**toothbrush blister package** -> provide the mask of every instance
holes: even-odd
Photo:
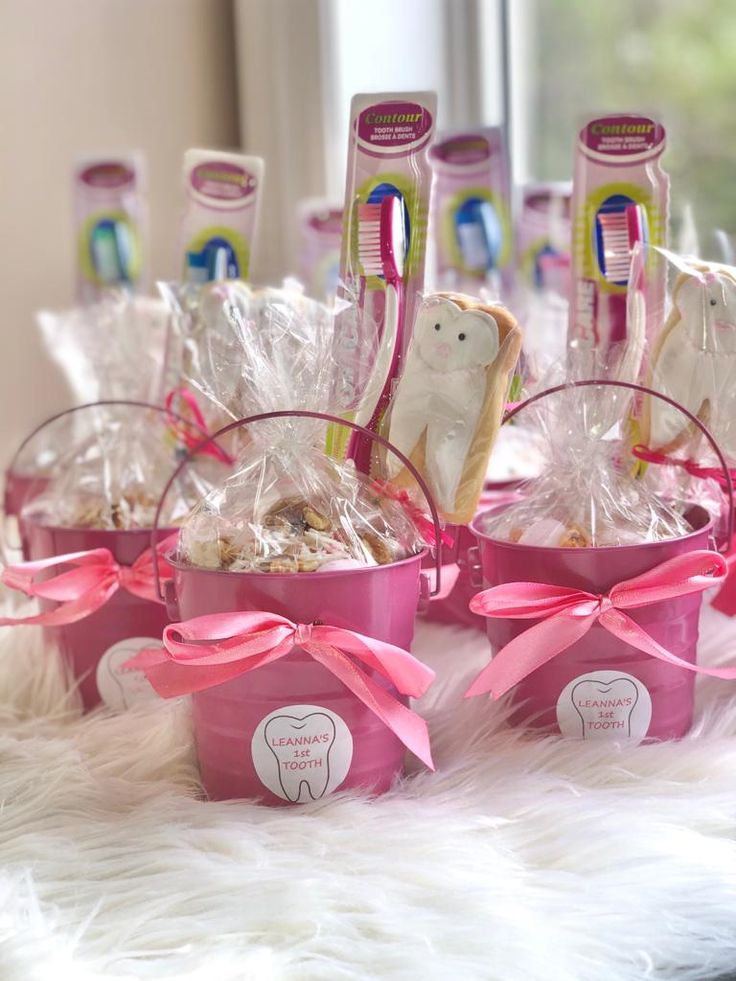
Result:
[[[342,228],[343,222],[342,209],[320,199],[312,199],[301,202],[298,211],[298,218],[301,242],[300,255],[300,273],[309,295],[326,299],[334,295],[338,287]]]
[[[540,291],[552,291],[564,296],[569,292],[571,233],[571,198],[572,188],[569,182],[529,183],[522,188],[520,210],[515,230],[516,265],[522,282],[527,288]]]
[[[353,464],[329,457],[324,450],[325,421],[291,415],[256,422],[243,428],[247,435],[231,474],[196,506],[180,530],[179,559],[192,567],[240,572],[292,573],[329,572],[391,563],[420,551],[423,543],[408,511],[381,481],[373,481],[357,472]],[[238,283],[221,283],[209,293],[210,317],[218,328],[206,332],[196,375],[188,380],[190,386],[211,402],[222,417],[245,418],[262,413],[310,411],[348,413],[354,406],[341,400],[335,385],[334,351],[339,321],[355,314],[355,306],[342,299],[336,309],[306,298],[296,289],[251,291]]]
[[[86,158],[78,162],[74,176],[74,205],[77,245],[77,299],[83,303],[93,302],[110,289],[125,288],[135,292],[144,291],[147,284],[146,255],[148,214],[145,167],[142,155],[136,153],[116,158]]]
[[[654,327],[653,312],[663,300],[664,280],[657,266],[633,266],[632,256],[638,243],[656,247],[666,246],[669,193],[669,180],[659,164],[666,140],[664,128],[655,120],[638,114],[594,118],[580,130],[576,152],[573,194],[573,235],[571,305],[568,337],[572,348],[598,350],[605,360],[611,346],[626,340],[639,349]],[[626,317],[633,304],[645,305],[649,312],[644,319]],[[642,334],[635,336],[633,332],[639,323],[643,328]]]
[[[183,277],[188,281],[199,284],[215,280],[249,278],[265,162],[258,157],[213,150],[190,149],[184,155],[183,174],[186,203],[181,232],[182,252],[184,259]]]
[[[349,399],[362,390],[364,398],[356,403],[355,420],[375,432],[383,416],[409,340],[409,332],[424,285],[425,260],[432,171],[426,154],[434,133],[437,97],[432,93],[355,95],[352,100],[341,254],[339,290],[358,297],[358,305],[367,325],[364,329],[361,320],[338,331],[338,343],[335,355],[339,370],[337,384]],[[327,447],[335,457],[350,456],[364,473],[370,469],[371,445],[334,427],[328,433]],[[377,354],[367,376],[362,375],[365,335],[370,333],[374,324],[379,325]]]
[[[497,295],[502,287],[508,288],[513,254],[511,211],[510,175],[503,131],[498,126],[475,131],[445,135],[433,144],[429,154],[435,177],[432,193],[431,219],[436,247],[437,286],[441,288],[475,293],[483,287],[490,289]]]
[[[524,330],[524,376],[527,381],[536,382],[564,359],[567,347],[571,257],[571,183],[531,183],[522,188],[520,209],[515,229],[516,274],[513,286],[513,304]]]

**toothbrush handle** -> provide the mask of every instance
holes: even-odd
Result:
[[[608,345],[615,344],[620,342],[626,340],[627,330],[627,293],[620,293],[618,294],[610,294],[607,298],[608,326]]]
[[[394,380],[398,374],[403,341],[403,295],[401,281],[387,283],[385,294],[384,330],[381,338],[374,368],[356,417],[356,423],[374,432],[378,432],[381,420],[389,404]],[[353,432],[348,449],[348,458],[354,460],[356,467],[360,472],[369,473],[372,451],[372,443],[367,437]]]

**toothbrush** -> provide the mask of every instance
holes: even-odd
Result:
[[[116,221],[113,226],[117,251],[120,267],[120,279],[124,282],[130,282],[130,272],[132,261],[133,246],[131,240],[130,230],[126,223],[120,221]]]
[[[120,247],[122,243],[120,222],[103,221],[93,229],[90,245],[92,261],[95,273],[100,283],[110,285],[129,282],[126,265],[124,261],[124,253]]]
[[[456,233],[458,244],[462,257],[463,267],[476,273],[488,275],[497,268],[498,260],[502,242],[502,233],[498,217],[490,202],[471,197],[456,214]]]
[[[645,216],[641,207],[630,203],[624,209],[613,211],[602,211],[596,216],[601,236],[600,253],[602,272],[607,282],[619,285],[628,285],[631,254],[636,243],[644,239]]]
[[[223,246],[219,246],[214,250],[209,250],[208,263],[210,270],[209,280],[219,281],[231,278],[230,274],[227,249]]]
[[[619,206],[609,210],[601,210],[596,217],[596,235],[598,247],[598,261],[602,277],[611,285],[630,287],[631,255],[637,243],[646,241],[646,214],[641,205],[630,203],[623,207]],[[608,345],[626,340],[626,313],[627,296],[625,292],[610,294],[602,312],[606,318],[604,335]]]
[[[358,256],[362,271],[361,294],[365,300],[368,277],[382,277],[385,281],[385,298],[383,327],[373,368],[354,419],[357,424],[376,432],[391,395],[392,382],[398,373],[399,358],[403,341],[403,286],[405,243],[405,229],[403,203],[398,197],[389,194],[381,202],[358,205]],[[358,471],[369,473],[372,448],[369,439],[353,431],[348,447],[348,458],[353,459]]]

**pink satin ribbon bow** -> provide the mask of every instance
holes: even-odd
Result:
[[[465,698],[490,692],[493,698],[499,698],[527,676],[579,640],[597,623],[623,642],[651,656],[688,670],[726,679],[736,679],[736,668],[704,668],[681,659],[664,648],[624,611],[628,609],[637,609],[675,598],[701,592],[724,581],[728,566],[721,555],[712,551],[702,550],[680,555],[639,576],[615,585],[603,596],[581,590],[532,582],[517,582],[495,586],[480,593],[471,600],[470,610],[485,617],[508,619],[533,619],[539,621],[500,650],[467,690]]]
[[[145,600],[161,602],[156,592],[154,573],[154,554],[149,548],[129,567],[120,565],[107,548],[98,548],[5,567],[0,576],[0,580],[7,586],[28,596],[58,602],[58,606],[52,610],[23,618],[0,617],[0,626],[23,625],[63,626],[82,620],[99,609],[121,588]],[[155,556],[161,579],[173,573],[163,556],[177,539],[176,533],[157,545]],[[37,574],[57,568],[72,567],[51,578],[36,581]]]
[[[638,444],[632,448],[632,455],[644,462],[674,466],[685,470],[689,475],[699,478],[716,480],[722,488],[727,489],[728,485],[722,467],[704,467],[691,460],[677,457],[671,457],[650,449],[644,445]],[[736,483],[736,470],[729,470],[733,484]]]
[[[403,649],[340,627],[320,624],[296,624],[281,616],[265,612],[235,612],[207,615],[167,626],[163,633],[164,648],[150,648],[140,651],[123,665],[127,669],[143,671],[152,686],[161,697],[168,698],[205,690],[282,658],[298,646],[333,674],[391,730],[429,768],[434,769],[426,722],[379,685],[351,659],[351,655],[392,683],[402,694],[418,697],[424,694],[434,678],[434,672]]]

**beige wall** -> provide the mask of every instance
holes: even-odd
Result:
[[[1,402],[0,457],[3,461],[30,425],[70,402],[63,384],[41,349],[32,316],[38,307],[60,307],[73,302],[74,256],[70,177],[73,160],[80,153],[140,147],[147,155],[150,181],[153,275],[166,277],[174,272],[181,197],[180,171],[182,151],[192,145],[238,146],[238,130],[230,0],[0,0],[0,228],[3,246],[0,252],[0,396]]]

